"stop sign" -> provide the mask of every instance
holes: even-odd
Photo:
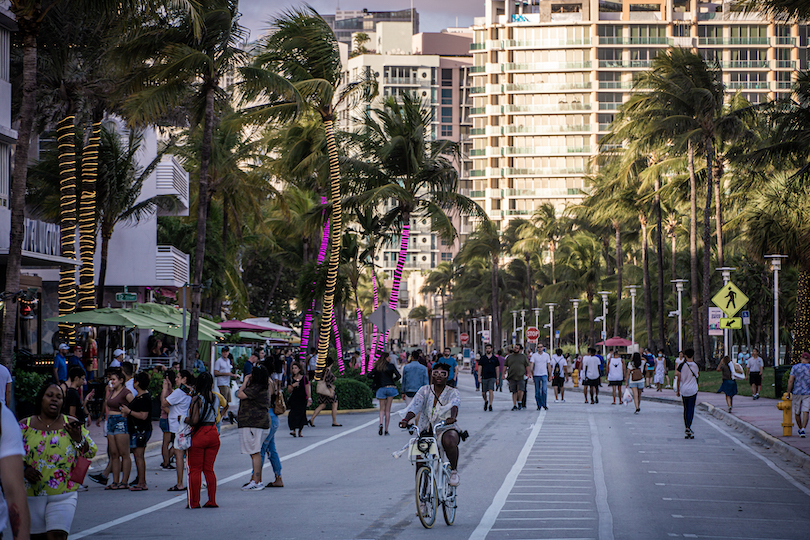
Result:
[[[461,344],[467,344],[469,340],[469,334],[467,333],[461,333],[460,336],[460,340]]]
[[[538,328],[534,327],[530,327],[527,329],[526,336],[527,338],[530,342],[535,343],[538,341],[540,334]]]

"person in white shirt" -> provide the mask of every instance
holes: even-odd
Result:
[[[596,355],[596,350],[593,348],[588,348],[588,354],[583,359],[583,365],[584,381],[583,383],[586,399],[585,403],[588,403],[587,398],[588,390],[590,387],[590,404],[598,403],[598,390],[601,385],[600,368],[601,363],[599,359]]]
[[[110,363],[109,368],[120,368],[121,364],[124,360],[124,356],[125,352],[121,349],[115,349],[113,353],[113,359]]]
[[[7,397],[10,393],[12,380],[12,376],[10,372],[6,366],[0,363],[0,403],[5,404]]]
[[[682,397],[684,410],[685,439],[694,439],[694,435],[691,429],[698,391],[699,366],[693,360],[694,353],[693,349],[686,349],[686,360],[678,364],[676,369],[679,374],[678,378],[679,382],[676,396]]]
[[[134,367],[132,363],[128,361],[124,361],[121,365],[121,370],[124,376],[125,382],[124,386],[131,392],[133,396],[137,396],[138,392],[134,386],[134,381],[133,377],[134,373]]]
[[[749,371],[749,382],[751,386],[752,395],[754,400],[759,399],[759,395],[762,385],[762,372],[764,365],[763,359],[759,356],[759,352],[757,348],[753,348],[751,356],[748,360],[747,366]]]
[[[228,417],[233,424],[233,413],[228,411],[231,400],[231,389],[230,384],[232,379],[238,379],[238,375],[232,373],[233,369],[229,356],[229,347],[225,346],[222,350],[221,355],[214,363],[214,374],[219,392],[225,399],[227,403],[222,412],[223,418],[228,413]]]
[[[612,388],[613,401],[613,405],[617,404],[617,396],[619,400],[618,403],[623,405],[621,388],[626,375],[626,369],[623,361],[614,348],[614,351],[608,355],[607,364],[607,375],[608,385]]]
[[[187,415],[192,398],[194,379],[193,375],[187,370],[180,370],[176,380],[177,387],[163,399],[161,404],[163,408],[168,414],[169,431],[175,436],[184,426],[184,421]],[[175,486],[171,487],[168,491],[185,491],[184,478],[185,474],[184,467],[184,450],[175,449],[177,482]],[[170,384],[168,378],[164,380],[164,388]]]
[[[542,409],[548,410],[547,403],[547,385],[548,381],[549,365],[551,361],[550,357],[546,351],[544,346],[540,345],[539,350],[535,349],[530,358],[531,369],[532,371],[535,390],[535,398],[538,411]]]
[[[318,358],[317,349],[313,347],[314,348],[310,348],[310,356],[307,362],[307,375],[309,381],[314,381],[315,376],[317,368],[317,362]]]
[[[551,356],[548,368],[552,379],[552,386],[554,390],[555,399],[555,403],[561,402],[565,403],[564,394],[564,384],[567,379],[567,362],[565,358],[562,354],[562,349],[558,348],[553,356]]]

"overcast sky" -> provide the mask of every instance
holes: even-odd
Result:
[[[484,0],[413,0],[413,6],[420,15],[420,31],[437,32],[447,27],[456,26],[456,19],[459,26],[470,26],[475,16],[484,16]],[[251,31],[250,40],[258,38],[268,26],[267,21],[287,8],[304,5],[303,3],[287,0],[240,0],[239,5],[242,16],[240,23]],[[375,11],[391,11],[410,8],[411,4],[410,0],[310,0],[306,2],[321,13],[334,13],[338,4],[342,10],[368,9]]]

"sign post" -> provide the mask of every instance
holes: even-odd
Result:
[[[460,342],[462,345],[466,345],[468,342],[470,337],[468,333],[465,332],[460,334]]]
[[[750,299],[730,280],[730,273],[731,269],[722,268],[723,273],[724,285],[712,299],[713,303],[722,310],[729,319],[734,318],[736,315]],[[724,353],[731,356],[730,346],[728,334],[723,333],[726,337],[724,345]],[[741,319],[738,326],[720,326],[725,329],[742,328],[742,323]]]
[[[526,332],[526,336],[529,342],[529,343],[537,344],[540,334],[539,329],[536,327],[529,327]]]
[[[750,355],[750,328],[749,330],[750,322],[750,312],[746,310],[747,311],[742,311],[741,316],[744,327],[745,325],[746,337],[746,352]]]

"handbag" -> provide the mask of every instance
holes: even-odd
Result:
[[[284,414],[286,410],[286,405],[284,399],[283,393],[281,391],[277,391],[274,403],[274,412],[276,416],[280,416]]]
[[[733,380],[744,379],[745,377],[744,370],[741,364],[732,360],[730,363],[730,369]]]
[[[90,466],[91,460],[82,456],[77,456],[76,461],[73,467],[69,478],[72,482],[80,484],[84,484],[85,477]]]
[[[316,388],[316,393],[324,396],[329,398],[333,398],[335,393],[334,388],[330,387],[324,380],[318,380]]]
[[[635,382],[640,381],[643,379],[643,375],[641,369],[639,368],[634,368],[631,373],[631,380]]]
[[[186,450],[190,448],[192,443],[191,439],[193,430],[192,426],[186,424],[176,435],[174,443],[174,448],[181,450]]]

